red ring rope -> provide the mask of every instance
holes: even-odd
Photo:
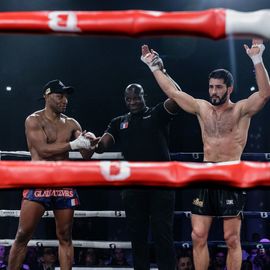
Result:
[[[225,35],[225,11],[221,9],[212,9],[212,10],[189,12],[167,12],[145,11],[136,10],[124,11],[95,11],[91,12],[71,11],[47,11],[25,12],[4,12],[0,13],[0,31],[21,31],[26,32],[30,31],[45,32],[73,32],[82,34],[86,33],[91,34],[106,34],[136,36],[140,35],[183,34],[189,34],[201,36],[208,36],[214,38],[223,38]]]
[[[189,35],[206,37],[214,39],[220,39],[228,36],[257,37],[270,38],[270,10],[261,10],[249,12],[242,12],[226,9],[211,9],[201,11],[169,12],[136,10],[122,11],[43,11],[21,12],[0,12],[0,32],[17,32],[62,33],[102,35],[117,35],[134,36],[157,35]]]
[[[127,36],[164,35],[189,35],[206,37],[214,39],[220,39],[228,36],[257,37],[270,38],[269,24],[270,18],[270,10],[261,10],[249,12],[242,12],[226,9],[211,9],[201,11],[169,12],[136,10],[122,11],[43,11],[21,12],[0,12],[0,32],[19,32],[62,33],[102,35],[123,35]]]
[[[199,184],[206,183],[224,185],[245,188],[264,186],[270,185],[270,162],[234,162],[210,164],[204,163],[164,162],[136,162],[114,161],[86,162],[63,161],[55,162],[4,161],[0,161],[0,188],[42,187],[79,186],[127,186],[134,185],[155,186],[182,187],[194,184]]]

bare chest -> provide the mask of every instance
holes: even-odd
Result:
[[[234,114],[232,110],[230,110],[225,112],[219,113],[215,111],[212,111],[206,114],[203,120],[203,129],[205,134],[212,137],[219,137],[231,134],[233,131],[236,125],[237,119],[236,115]]]
[[[66,123],[64,122],[52,123],[48,122],[44,122],[43,126],[43,130],[45,134],[47,141],[47,143],[64,142],[66,142],[70,140],[72,136],[72,130],[70,126]]]

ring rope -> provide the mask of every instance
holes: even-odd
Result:
[[[101,154],[95,153],[93,154],[92,159],[103,160],[103,159],[110,160],[119,160],[123,159],[123,155],[119,152],[108,152]],[[31,157],[31,155],[29,151],[0,151],[0,160],[2,160],[2,157],[24,157],[30,159]],[[80,152],[69,152],[69,158],[72,159],[78,159],[82,160],[82,156],[81,156]]]
[[[77,240],[73,240],[73,245],[74,247],[87,248],[98,248],[103,249],[101,248],[110,249],[121,248],[126,249],[130,249],[131,247],[131,242],[119,241],[111,242],[113,241],[89,241]],[[43,247],[41,246],[57,247],[59,246],[59,242],[58,240],[54,240],[34,239],[36,240],[31,240],[28,242],[28,246],[38,246]],[[14,243],[15,239],[0,239],[0,245],[5,246],[10,246]]]
[[[83,218],[96,217],[100,217],[105,218],[103,217],[110,218],[125,218],[125,212],[123,211],[83,211],[78,210],[74,211],[74,217],[77,218]],[[20,210],[0,210],[0,217],[20,217]],[[45,211],[43,218],[54,218],[54,216],[53,211]]]
[[[105,35],[141,36],[150,35],[188,35],[205,37],[215,39],[221,39],[231,35],[240,36],[260,36],[266,38],[270,38],[270,10],[261,10],[250,12],[241,12],[233,10],[232,9],[211,9],[199,11],[184,11],[172,12],[150,11],[139,10],[117,11],[43,11],[17,12],[0,12],[0,31],[5,32],[20,32],[29,33],[33,32],[46,33],[59,33]]]
[[[125,241],[91,241],[73,240],[73,246],[77,248],[86,248],[109,249],[122,248],[125,249],[131,249],[131,242]],[[43,247],[43,246],[50,247],[58,247],[60,241],[56,240],[52,240],[36,239],[29,241],[28,246]],[[270,243],[246,242],[242,242],[241,245],[243,247],[255,247],[257,248],[270,247]],[[208,241],[208,245],[211,247],[222,248],[227,248],[225,241]],[[176,247],[187,248],[192,248],[192,241],[175,241],[174,243]],[[14,243],[15,239],[0,239],[0,246],[10,246]],[[154,243],[149,243],[152,244]]]
[[[88,211],[76,210],[74,213],[74,217],[77,218],[88,218],[92,217],[109,218],[126,218],[125,211],[120,210],[110,211]],[[245,217],[252,218],[270,219],[270,212],[254,211],[244,211],[243,214]],[[0,210],[0,218],[3,217],[20,217],[20,210]],[[188,211],[176,211],[174,212],[176,217],[183,217],[190,218],[192,212]],[[45,211],[43,218],[54,218],[54,216],[53,211]]]
[[[171,159],[175,161],[191,161],[202,160],[203,158],[203,153],[201,152],[177,152],[175,153],[170,153]],[[99,154],[95,153],[92,157],[92,159],[101,160],[123,160],[123,156],[121,152],[104,152],[106,153]],[[270,153],[243,153],[241,157],[242,160],[266,161],[270,160]],[[0,160],[2,160],[2,157],[19,157],[17,158],[24,157],[30,160],[31,156],[31,155],[29,151],[0,151]],[[80,152],[69,152],[69,158],[73,160],[74,159],[82,160],[82,156],[81,156]]]
[[[183,187],[196,184],[215,184],[227,186],[232,186],[240,188],[250,188],[270,185],[270,162],[258,162],[236,161],[215,163],[169,162],[138,162],[116,161],[89,161],[91,162],[74,161],[0,161],[0,173],[1,177],[0,188],[34,188],[44,188],[48,187],[53,188],[72,186],[114,186],[118,187],[129,186]]]

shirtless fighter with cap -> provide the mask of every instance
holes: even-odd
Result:
[[[204,162],[213,162],[239,161],[242,153],[247,141],[248,130],[250,125],[251,117],[259,111],[266,103],[270,97],[270,88],[269,77],[262,60],[262,55],[265,48],[261,40],[253,40],[251,48],[246,45],[244,45],[247,54],[253,62],[257,80],[258,90],[247,98],[239,101],[235,103],[230,100],[230,96],[233,90],[233,79],[232,75],[229,71],[222,69],[212,71],[209,76],[209,90],[210,102],[200,99],[194,98],[185,92],[178,90],[175,85],[159,68],[160,59],[157,53],[152,50],[150,52],[148,46],[144,45],[141,59],[148,65],[161,88],[167,96],[176,101],[179,106],[184,110],[197,116],[201,129],[204,151]],[[240,238],[241,214],[243,210],[245,198],[244,191],[224,189],[209,189],[200,190],[193,200],[192,221],[192,232],[194,263],[196,270],[207,270],[209,263],[209,253],[207,245],[207,241],[208,235],[214,216],[218,216],[223,218],[224,236],[228,249],[227,261],[226,262],[228,270],[240,270],[242,258]]]
[[[71,86],[65,86],[60,80],[54,80],[49,82],[44,86],[43,93],[45,101],[45,108],[39,111],[34,112],[26,118],[25,125],[25,132],[29,150],[31,154],[32,160],[37,161],[43,160],[52,161],[68,160],[70,150],[79,150],[84,159],[90,159],[93,153],[91,149],[91,141],[96,139],[94,134],[83,132],[78,122],[74,119],[70,118],[63,114],[66,109],[68,101],[68,95],[75,91]],[[20,270],[27,251],[27,244],[46,209],[52,209],[54,213],[56,226],[56,234],[59,241],[59,256],[60,266],[62,270],[67,270],[72,268],[73,259],[72,228],[74,208],[79,204],[79,200],[76,190],[72,188],[59,188],[55,189],[49,188],[37,188],[24,190],[19,223],[15,241],[10,251],[8,267],[9,270]]]

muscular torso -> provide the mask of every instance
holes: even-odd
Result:
[[[74,135],[76,128],[72,119],[62,114],[61,114],[60,118],[56,121],[52,121],[45,116],[43,111],[38,111],[33,114],[29,117],[31,121],[35,121],[35,123],[38,123],[41,132],[40,133],[41,137],[39,139],[41,143],[45,143],[48,145],[58,143],[69,142],[73,137],[74,139]],[[40,156],[35,145],[27,135],[28,131],[26,130],[27,141],[29,150],[31,154],[32,160],[50,160],[54,161],[63,160],[68,160],[68,151],[64,152],[60,154],[53,155],[45,159]]]
[[[222,162],[227,161],[240,160],[243,150],[246,144],[247,140],[248,129],[250,124],[250,117],[246,116],[241,116],[241,110],[240,106],[236,103],[231,103],[224,109],[220,110],[216,107],[207,102],[201,102],[200,107],[200,113],[198,117],[201,128],[203,144],[204,144],[204,160],[211,162]]]

